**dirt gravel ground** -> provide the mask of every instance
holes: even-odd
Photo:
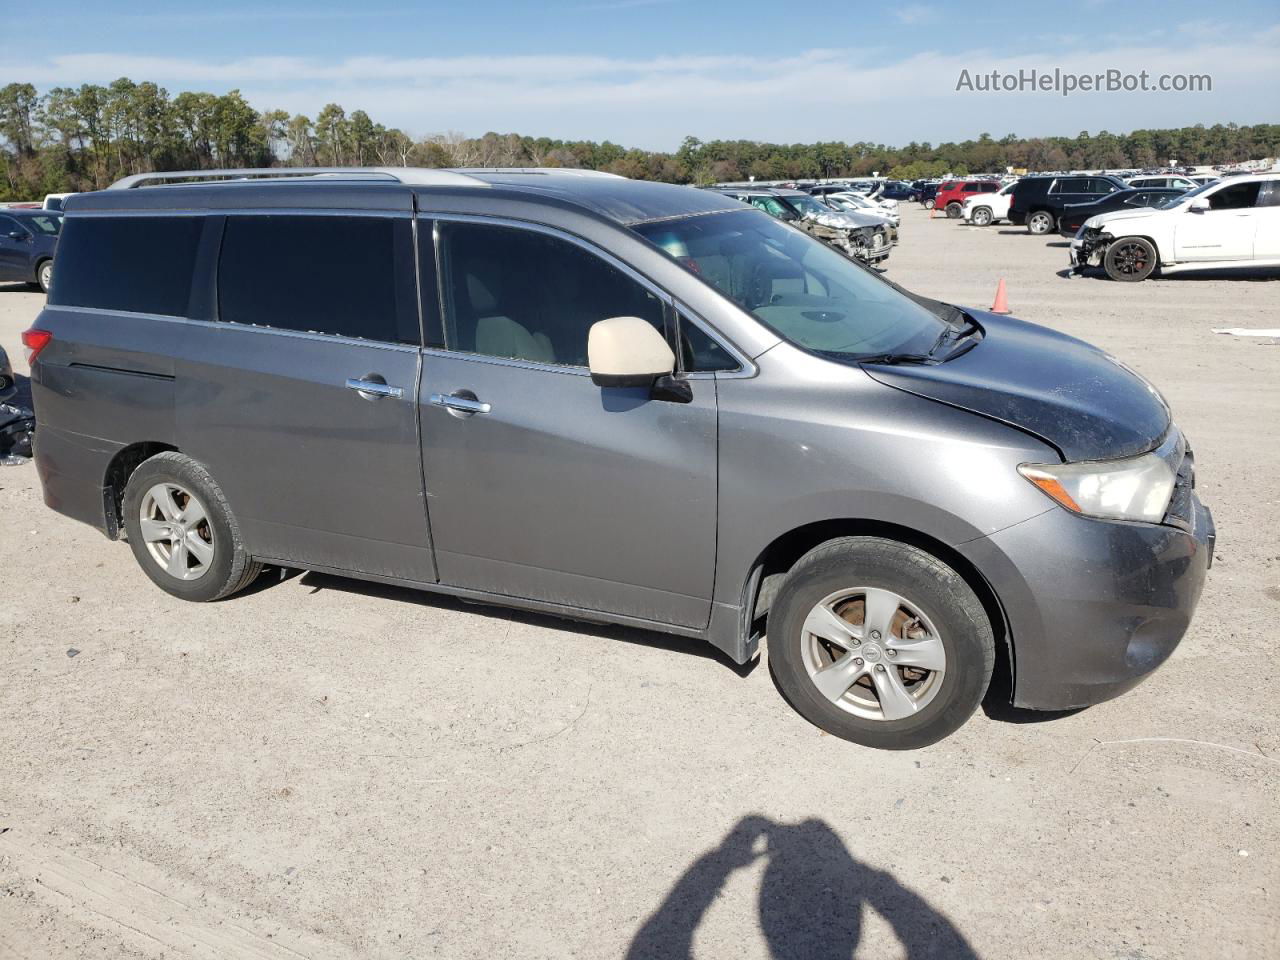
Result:
[[[903,239],[888,276],[928,296],[985,307],[1003,276],[1015,314],[1097,342],[1159,384],[1196,447],[1203,495],[1219,522],[1219,554],[1191,632],[1169,662],[1125,698],[1041,723],[989,710],[942,744],[914,753],[875,753],[823,735],[791,712],[775,691],[766,665],[740,672],[699,645],[630,630],[583,626],[324,576],[300,575],[217,605],[185,605],[153,588],[124,546],[43,508],[33,467],[0,467],[0,958],[416,957],[858,958],[1275,958],[1280,934],[1280,698],[1276,697],[1280,598],[1280,345],[1212,334],[1211,326],[1273,327],[1280,312],[1280,278],[1160,280],[1133,285],[1063,277],[1065,245],[1006,226],[967,228],[904,204]],[[18,334],[39,312],[41,295],[0,285],[0,340],[21,368]]]

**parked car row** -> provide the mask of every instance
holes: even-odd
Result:
[[[1071,265],[1073,274],[1098,265],[1113,281],[1138,282],[1157,272],[1170,273],[1209,269],[1280,266],[1280,174],[1238,175],[1225,179],[1203,176],[1204,184],[1182,175],[1169,173],[1125,179],[1110,175],[1038,175],[1025,177],[1002,187],[996,180],[943,181],[929,206],[945,207],[949,216],[981,227],[1005,219],[1037,236],[1055,232],[1071,240]]]

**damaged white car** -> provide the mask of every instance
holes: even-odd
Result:
[[[1280,267],[1280,174],[1236,177],[1208,184],[1154,208],[1106,213],[1087,219],[1072,240],[1070,252],[1073,273],[1081,273],[1088,265],[1100,265],[1113,281],[1141,281],[1159,270],[1163,275],[1194,270],[1251,267]]]

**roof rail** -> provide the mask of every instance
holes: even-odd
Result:
[[[408,185],[431,186],[486,186],[490,185],[475,175],[490,174],[518,174],[568,176],[586,178],[626,179],[616,174],[601,171],[554,167],[487,167],[442,169],[409,167],[274,167],[173,171],[144,173],[127,176],[111,184],[107,189],[131,189],[154,184],[179,181],[208,182],[236,180],[332,179],[389,181]]]
[[[460,171],[407,167],[276,167],[173,171],[146,173],[127,176],[111,184],[107,189],[132,189],[155,183],[182,181],[206,182],[228,180],[337,179],[390,181],[408,185],[460,186],[487,187],[488,183]]]
[[[568,176],[588,178],[628,179],[621,175],[608,172],[577,168],[555,167],[464,167],[462,168],[448,168],[449,172],[453,172],[461,174],[518,174]]]

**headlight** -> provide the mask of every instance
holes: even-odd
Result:
[[[1018,467],[1020,473],[1054,501],[1073,512],[1097,518],[1153,522],[1162,520],[1168,508],[1176,480],[1174,469],[1158,450],[1137,457],[1119,460],[1052,464],[1023,464]]]

